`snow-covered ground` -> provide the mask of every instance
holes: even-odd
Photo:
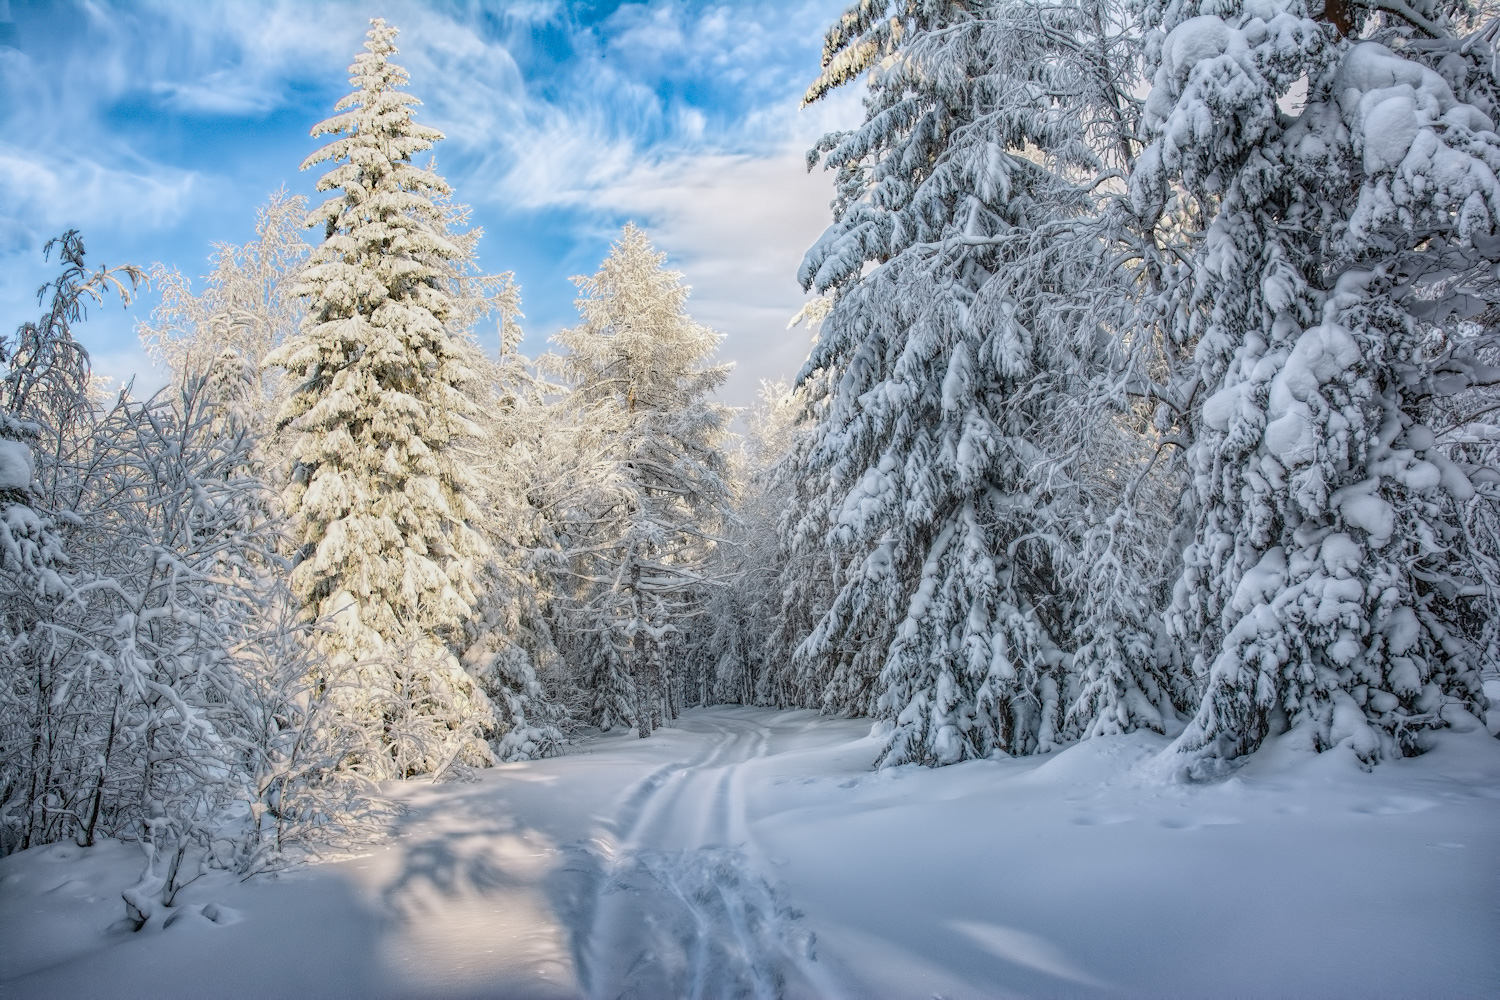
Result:
[[[1147,735],[1095,739],[1045,757],[873,772],[869,723],[738,708],[693,711],[649,740],[603,736],[564,758],[502,766],[467,784],[410,784],[394,791],[407,805],[391,840],[364,855],[241,882],[218,872],[198,880],[137,934],[107,929],[125,913],[119,892],[139,875],[140,850],[122,843],[47,846],[0,860],[0,997],[610,997],[731,996],[964,997],[1471,997],[1500,996],[1500,743],[1481,730],[1442,733],[1433,753],[1362,772],[1347,751],[1314,756],[1283,736],[1230,779],[1210,786],[1179,783],[1159,755],[1166,741]]]

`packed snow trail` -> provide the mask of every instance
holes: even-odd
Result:
[[[723,714],[718,717],[686,717],[675,727],[682,732],[706,736],[702,749],[688,763],[667,765],[631,789],[615,819],[615,832],[622,845],[689,848],[728,844],[730,836],[743,836],[743,803],[734,801],[731,794],[739,765],[768,754],[772,731],[754,719],[742,719]]]
[[[1482,731],[1440,733],[1432,753],[1361,772],[1348,750],[1314,755],[1293,734],[1273,740],[1231,779],[1207,786],[1176,782],[1160,736],[1101,737],[1043,757],[975,761],[944,768],[869,769],[880,745],[866,720],[826,720],[813,713],[722,708],[693,711],[647,740],[619,733],[590,740],[565,758],[498,766],[469,783],[407,783],[391,790],[406,806],[387,842],[355,857],[242,881],[218,872],[198,880],[135,935],[106,929],[124,914],[119,892],[140,876],[140,849],[111,841],[86,850],[62,843],[0,859],[0,997],[47,997],[700,998],[1305,997],[1491,997],[1500,995],[1500,835],[1500,743]]]
[[[764,1000],[785,995],[791,982],[803,989],[795,955],[811,958],[810,939],[797,928],[798,913],[782,903],[749,862],[745,848],[743,804],[735,786],[742,764],[768,754],[772,732],[757,720],[724,715],[686,718],[676,728],[706,738],[690,760],[661,767],[626,791],[612,824],[613,836],[571,848],[561,875],[557,912],[574,936],[573,954],[580,983],[590,997],[683,997],[752,996]]]

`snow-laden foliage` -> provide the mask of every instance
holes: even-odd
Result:
[[[477,582],[479,597],[475,616],[465,629],[463,662],[467,671],[479,681],[495,706],[496,720],[490,734],[497,758],[508,761],[548,756],[560,750],[563,709],[556,698],[567,685],[566,669],[553,637],[553,575],[558,547],[554,520],[548,516],[549,486],[556,482],[566,451],[567,425],[557,420],[547,397],[561,388],[543,380],[520,353],[519,297],[508,279],[488,297],[499,317],[499,359],[482,361],[478,379],[490,390],[489,402],[475,419],[484,432],[468,458],[478,487],[479,529],[488,541],[489,553]]]
[[[162,297],[149,322],[138,324],[137,332],[151,359],[167,366],[176,385],[185,385],[191,378],[201,378],[229,355],[258,374],[259,394],[251,415],[267,429],[282,400],[285,382],[279,369],[264,368],[264,358],[297,332],[305,309],[294,289],[311,247],[300,235],[308,211],[305,197],[287,195],[284,189],[275,192],[257,212],[254,240],[244,245],[216,243],[204,289],[195,295],[190,281],[177,269],[158,264],[152,271],[152,281]]]
[[[840,590],[840,569],[850,560],[849,546],[839,544],[824,531],[831,511],[840,499],[826,475],[811,474],[810,456],[819,443],[819,414],[826,413],[829,401],[826,373],[789,388],[769,387],[752,421],[750,447],[757,468],[749,477],[741,517],[750,528],[769,518],[775,546],[767,572],[774,571],[776,594],[767,596],[762,646],[766,669],[755,681],[755,703],[788,707],[816,706],[832,714],[874,715],[877,670],[870,670],[863,658],[848,655],[847,648],[834,656],[798,657],[797,649],[832,605]],[[816,335],[834,302],[830,295],[812,298],[789,323],[789,329],[804,323]]]
[[[335,773],[350,736],[328,728],[326,705],[307,679],[307,642],[293,619],[275,499],[259,473],[256,442],[235,412],[220,401],[229,390],[212,384],[212,374],[140,404],[123,399],[100,418],[84,443],[91,461],[53,484],[77,522],[65,535],[67,551],[80,572],[72,578],[74,593],[49,627],[56,664],[74,672],[51,683],[66,690],[66,702],[54,695],[53,709],[75,708],[74,718],[106,706],[96,799],[110,835],[137,835],[175,871],[195,846],[199,862],[259,864],[320,825],[347,820],[338,801],[358,809],[359,787]],[[241,383],[247,395],[259,390],[248,378]]]
[[[453,655],[478,601],[474,583],[488,546],[477,529],[475,477],[460,456],[463,445],[481,437],[476,397],[482,357],[465,323],[474,317],[453,274],[466,251],[448,232],[447,184],[429,168],[411,161],[442,135],[411,120],[417,99],[397,89],[408,80],[405,71],[389,61],[396,31],[377,18],[350,70],[354,90],[312,134],[339,136],[303,163],[336,162],[318,183],[319,191],[342,190],[311,213],[308,225],[322,224],[326,239],[311,254],[297,290],[308,302],[301,330],[264,360],[266,365],[284,369],[293,384],[279,420],[290,434],[291,480],[284,496],[298,549],[291,584],[309,614],[334,624],[325,642],[331,665],[353,664],[360,681],[349,686],[347,710],[379,733],[379,751],[360,763],[370,774],[383,777],[442,770],[455,763],[484,763],[491,754],[480,732],[495,722],[490,700]]]
[[[68,519],[45,490],[50,471],[74,456],[77,436],[87,432],[90,371],[86,352],[72,337],[70,327],[81,319],[88,299],[98,302],[112,289],[126,301],[143,275],[136,270],[87,272],[82,238],[72,231],[46,245],[47,255],[57,245],[64,270],[57,280],[42,287],[40,297],[51,302],[39,321],[22,323],[14,339],[0,345],[6,369],[0,385],[0,570],[5,608],[0,613],[0,654],[4,657],[0,728],[0,752],[4,765],[0,785],[0,851],[6,852],[75,835],[91,840],[95,825],[83,772],[56,774],[53,756],[59,752],[76,770],[81,762],[74,741],[59,737],[67,720],[52,710],[57,698],[57,660],[46,632],[73,591],[64,577],[69,563],[58,514]],[[62,676],[64,703],[69,685]],[[38,483],[38,460],[44,481]]]
[[[86,273],[81,242],[71,233],[62,242],[67,269],[53,287],[53,307],[40,324],[28,324],[6,352],[1,442],[6,469],[3,615],[0,619],[0,851],[70,838],[87,845],[100,835],[137,840],[148,849],[148,875],[127,900],[137,915],[166,900],[204,864],[253,868],[268,864],[294,844],[356,832],[371,801],[338,767],[350,741],[327,717],[327,699],[307,682],[307,644],[292,620],[274,496],[264,483],[248,421],[230,401],[260,392],[243,366],[212,369],[142,404],[123,397],[102,414],[87,405],[88,358],[70,334],[83,299],[120,282],[111,272]]]
[[[1483,593],[1464,527],[1481,469],[1437,443],[1441,398],[1494,382],[1500,371],[1481,363],[1454,323],[1483,308],[1464,278],[1485,275],[1499,250],[1500,194],[1493,54],[1487,39],[1452,34],[1463,8],[1438,4],[1330,5],[1320,13],[1295,0],[1248,0],[1242,3],[1149,5],[1155,74],[1144,122],[1150,142],[1131,181],[1135,205],[1165,241],[1182,240],[1186,259],[1164,292],[1169,337],[1192,357],[1178,391],[1192,479],[1190,537],[1168,621],[1206,688],[1199,711],[1178,745],[1197,758],[1193,773],[1214,775],[1280,727],[1301,726],[1319,750],[1347,742],[1362,761],[1421,750],[1423,732],[1480,710],[1474,599]]]
[[[1102,477],[1076,461],[1097,431],[1115,420],[1092,388],[1110,371],[1128,288],[1109,241],[1099,195],[1128,163],[1135,103],[1129,92],[1131,61],[1111,10],[1097,3],[928,2],[856,4],[828,34],[823,76],[808,93],[811,100],[868,66],[870,91],[862,128],[825,137],[817,149],[839,174],[834,224],[808,253],[799,276],[806,287],[836,295],[800,382],[811,389],[819,424],[801,471],[816,492],[791,532],[804,545],[819,538],[833,556],[837,596],[796,652],[802,671],[827,677],[826,707],[864,709],[873,694],[878,712],[896,724],[882,761],[947,763],[1000,750],[1014,753],[1048,749],[1063,739],[1075,686],[1069,651],[1080,592],[1095,582],[1072,568]],[[1151,642],[1135,634],[1090,657],[1122,680],[1086,696],[1080,726],[1107,712],[1159,728],[1175,710],[1165,685],[1130,680],[1155,669]]]
[[[575,432],[575,458],[558,517],[570,586],[564,615],[589,702],[586,712],[595,726],[634,725],[643,737],[681,707],[681,680],[676,651],[686,618],[699,612],[709,580],[705,574],[729,500],[721,442],[728,410],[706,398],[726,377],[727,367],[705,365],[721,336],[690,319],[684,308],[689,291],[640,229],[628,224],[596,275],[578,280],[581,323],[554,338],[566,353],[559,361],[569,392],[566,404]]]
[[[442,136],[416,122],[389,26],[376,19],[312,165],[330,161],[319,208],[278,192],[245,247],[221,244],[203,290],[158,265],[162,302],[140,334],[173,383],[150,400],[106,399],[70,329],[108,291],[129,299],[140,271],[88,271],[76,232],[61,238],[62,275],[43,289],[44,314],[0,344],[0,854],[63,839],[127,838],[146,848],[147,871],[125,895],[129,925],[141,927],[206,865],[257,871],[307,847],[368,833],[372,782],[555,754],[576,726],[657,728],[688,706],[734,701],[880,717],[889,735],[879,762],[941,764],[1145,729],[1172,736],[1188,777],[1219,777],[1276,732],[1318,751],[1346,746],[1364,765],[1433,746],[1432,729],[1471,729],[1486,706],[1479,673],[1500,663],[1500,137],[1495,22],[1469,35],[1468,6],[1448,0],[858,0],[829,32],[810,102],[864,76],[865,119],[812,151],[836,176],[833,222],[802,262],[814,346],[795,386],[768,386],[738,455],[728,455],[716,335],[686,314],[687,286],[633,224],[580,289],[580,321],[536,367],[520,354],[519,293],[510,274],[481,274],[468,215],[424,156]],[[499,351],[487,356],[475,331],[496,320]],[[323,229],[316,249],[301,241],[298,223]]]
[[[1218,774],[1272,731],[1296,725],[1315,749],[1347,744],[1363,762],[1423,748],[1423,731],[1466,721],[1484,705],[1476,669],[1495,644],[1496,557],[1492,434],[1498,234],[1495,27],[1460,38],[1461,6],[1335,3],[1311,12],[1297,2],[1065,4],[869,0],[852,6],[829,33],[811,101],[864,73],[869,89],[863,126],[826,137],[814,152],[839,172],[834,224],[804,259],[802,282],[831,298],[826,322],[800,381],[813,433],[790,448],[795,499],[781,532],[782,628],[806,637],[762,699],[881,714],[895,723],[883,761],[943,763],[999,749],[1014,753],[1141,727],[1177,735],[1196,775]]]
[[[721,583],[706,594],[702,615],[687,632],[684,658],[691,702],[705,705],[734,704],[802,705],[816,699],[787,692],[792,645],[784,644],[786,604],[781,583],[788,566],[778,538],[780,521],[796,506],[787,457],[802,431],[798,417],[804,405],[802,394],[782,382],[762,384],[758,405],[750,411],[742,447],[729,453],[729,480],[733,489],[733,516],[724,524],[712,574]]]

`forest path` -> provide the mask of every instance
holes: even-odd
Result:
[[[804,921],[766,877],[767,866],[748,834],[745,785],[781,751],[847,741],[848,723],[826,728],[813,713],[719,708],[693,710],[643,741],[631,733],[607,735],[562,758],[499,768],[468,786],[415,786],[399,790],[408,810],[397,837],[399,868],[377,854],[364,862],[389,911],[404,923],[394,965],[403,995],[575,996],[608,998],[825,996],[804,971],[814,940]],[[498,931],[506,946],[481,938]]]
[[[678,732],[703,739],[698,749],[687,762],[664,765],[622,795],[612,827],[614,836],[571,848],[559,913],[573,931],[575,960],[581,984],[589,996],[618,998],[751,996],[770,999],[807,986],[797,960],[810,954],[811,937],[798,924],[798,914],[783,902],[762,875],[746,831],[742,778],[747,766],[770,755],[774,730],[759,718],[722,712],[678,719]]]
[[[626,792],[615,821],[615,833],[622,845],[633,847],[688,848],[730,844],[731,838],[744,839],[743,803],[734,800],[735,778],[744,763],[769,754],[772,730],[755,719],[723,715],[681,718],[675,728],[682,732],[705,737],[700,751],[688,763],[667,765]]]
[[[471,782],[409,782],[388,789],[407,808],[392,820],[391,839],[346,858],[246,880],[214,872],[182,890],[172,918],[130,935],[107,930],[124,913],[119,893],[141,876],[139,847],[113,840],[88,850],[57,844],[0,859],[0,1000],[57,998],[506,998],[934,998],[1076,997],[1104,1000],[1225,995],[1343,998],[1500,997],[1499,912],[1500,744],[1484,730],[1441,732],[1431,753],[1362,771],[1348,752],[1315,753],[1289,736],[1271,743],[1229,780],[1202,786],[1172,780],[1166,739],[1149,733],[1097,738],[1042,757],[972,761],[943,768],[870,769],[881,745],[867,720],[825,719],[813,713],[723,707],[693,710],[645,740],[620,732],[588,740],[563,757],[487,768]]]

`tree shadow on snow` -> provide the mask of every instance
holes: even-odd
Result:
[[[403,863],[399,875],[382,890],[382,899],[391,914],[398,919],[407,919],[425,906],[424,897],[434,895],[450,898],[467,893],[487,895],[524,886],[527,881],[506,870],[503,862],[488,851],[484,836],[467,831],[425,836],[422,840],[403,845]]]

